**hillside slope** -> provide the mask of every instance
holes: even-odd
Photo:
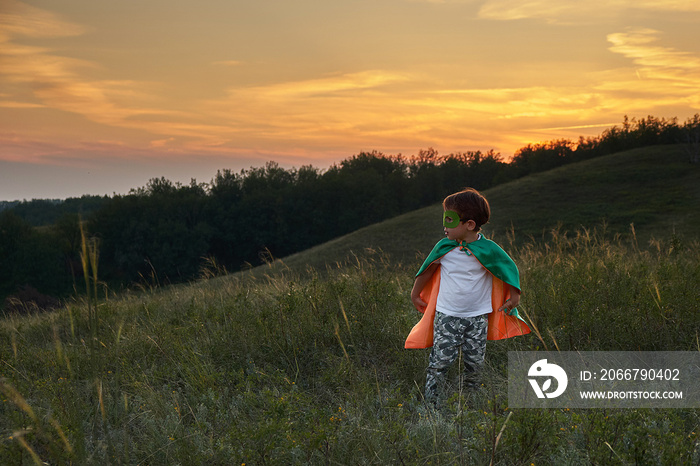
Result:
[[[700,227],[700,166],[690,164],[681,145],[640,148],[572,164],[500,185],[484,192],[491,204],[493,218],[483,231],[489,237],[502,240],[512,231],[516,243],[533,238],[546,240],[548,232],[557,227],[564,231],[605,227],[611,233],[630,234],[632,223],[640,246],[653,237],[666,237],[674,234],[680,237],[695,238]],[[395,262],[414,264],[442,237],[441,206],[437,204],[372,225],[271,264],[273,271],[286,266],[294,270],[321,269],[342,262],[353,254],[362,255],[381,250]]]

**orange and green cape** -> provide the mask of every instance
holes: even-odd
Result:
[[[492,284],[492,311],[488,316],[488,324],[487,339],[492,341],[530,333],[530,329],[514,308],[509,314],[498,310],[510,296],[509,288],[504,285],[509,284],[520,291],[519,272],[514,262],[502,248],[492,241],[481,236],[478,240],[468,243],[462,243],[445,238],[437,243],[420,268],[416,276],[421,275],[433,263],[449,252],[458,247],[467,254],[473,255],[493,276]],[[440,280],[440,270],[439,265],[419,295],[428,304],[420,321],[414,326],[405,342],[405,348],[413,349],[418,348],[427,348],[433,346],[433,326]]]

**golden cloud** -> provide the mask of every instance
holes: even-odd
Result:
[[[42,9],[30,6],[15,0],[3,0],[2,11],[0,11],[0,42],[8,40],[9,37],[19,35],[33,38],[50,37],[62,37],[82,35],[85,31],[85,28],[61,19],[58,15]]]
[[[694,56],[690,53],[681,51],[668,47],[657,46],[651,45],[658,40],[659,31],[651,29],[634,29],[627,32],[610,34],[606,37],[612,45],[609,50],[632,59],[635,64],[649,70],[673,69],[683,73],[690,72],[695,77],[700,79],[700,57]]]
[[[588,0],[584,2],[577,0],[488,0],[479,10],[479,17],[486,19],[501,20],[513,20],[531,18],[537,18],[552,22],[581,22],[589,20],[598,20],[603,17],[608,17],[625,10],[669,11],[696,12],[700,10],[700,3],[696,0]]]
[[[157,115],[161,117],[177,115],[177,112],[165,111],[149,104],[153,99],[154,83],[146,83],[129,80],[101,80],[86,77],[87,72],[93,73],[101,71],[100,67],[89,61],[57,55],[47,48],[23,45],[17,41],[22,37],[61,37],[86,33],[86,28],[65,21],[50,12],[14,1],[0,17],[0,38],[3,42],[0,51],[1,66],[0,74],[6,82],[25,85],[39,102],[22,101],[19,96],[5,93],[0,99],[0,106],[6,108],[49,108],[81,115],[97,123],[128,128],[147,129],[149,124],[136,119]],[[156,124],[152,127],[156,132],[163,127]]]
[[[610,50],[625,56],[631,60],[634,70],[618,70],[619,76],[607,80],[598,87],[602,90],[627,95],[639,105],[658,106],[689,106],[696,109],[700,109],[700,58],[690,53],[654,44],[658,41],[659,32],[651,29],[634,29],[623,33],[609,34],[608,41],[612,44]]]

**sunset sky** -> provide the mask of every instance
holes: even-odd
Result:
[[[0,200],[77,197],[83,194],[125,193],[158,176],[181,182],[209,182],[221,168],[237,171],[273,160],[286,168],[310,164],[321,169],[364,150],[409,156],[431,147],[442,153],[494,149],[507,158],[527,143],[597,134],[630,117],[678,117],[681,123],[700,109],[700,0],[29,0],[0,0]]]

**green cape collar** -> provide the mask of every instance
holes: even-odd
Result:
[[[479,262],[484,267],[492,274],[506,283],[520,290],[520,285],[519,272],[517,266],[507,253],[496,243],[480,235],[478,240],[468,243],[460,243],[457,241],[444,238],[436,244],[420,268],[416,276],[421,274],[434,262],[452,250],[458,247],[467,254],[473,255]]]

